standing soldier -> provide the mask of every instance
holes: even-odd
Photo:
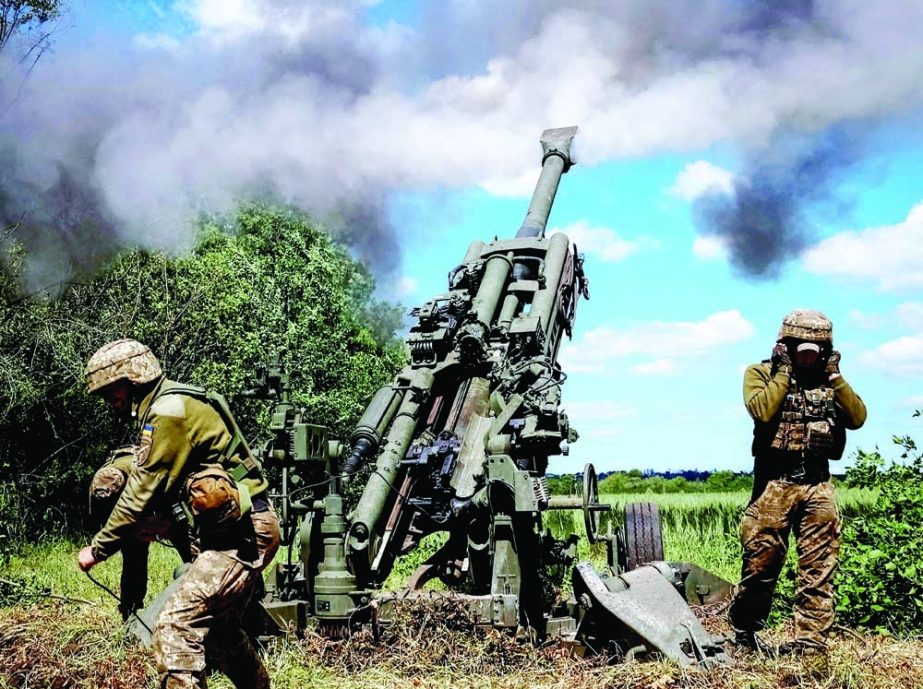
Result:
[[[134,536],[140,522],[153,513],[168,514],[194,529],[193,562],[154,624],[153,646],[163,689],[199,689],[205,687],[206,654],[217,659],[236,687],[262,689],[269,686],[269,676],[239,622],[263,569],[270,563],[279,545],[279,522],[266,496],[267,483],[223,398],[204,390],[167,380],[150,349],[136,340],[124,339],[105,344],[89,360],[85,374],[89,392],[101,395],[121,415],[135,417],[139,431],[134,468],[128,473],[126,484],[104,526],[78,555],[79,566],[86,571],[114,554]]]
[[[866,418],[866,406],[842,376],[839,369],[840,353],[832,348],[832,323],[823,313],[813,310],[795,310],[785,316],[770,360],[749,366],[744,375],[743,391],[746,408],[754,420],[754,490],[741,524],[743,559],[741,581],[728,612],[740,645],[757,650],[760,645],[754,633],[765,626],[776,582],[786,558],[790,531],[794,530],[798,555],[798,585],[795,601],[795,640],[779,648],[780,653],[812,654],[826,651],[826,638],[834,622],[833,577],[838,564],[840,521],[827,460],[841,458],[845,444],[845,430],[861,428]]]

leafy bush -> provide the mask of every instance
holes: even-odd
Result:
[[[231,220],[203,220],[198,246],[189,254],[178,258],[134,249],[118,256],[101,273],[83,282],[69,282],[55,298],[31,299],[18,295],[18,279],[24,264],[22,252],[14,246],[0,262],[0,475],[7,483],[0,486],[0,523],[11,525],[9,537],[63,530],[81,523],[88,480],[110,448],[129,439],[129,429],[115,422],[104,403],[87,395],[81,373],[89,355],[108,340],[132,336],[151,346],[171,378],[215,389],[227,396],[247,437],[253,437],[266,425],[266,404],[241,396],[251,383],[254,366],[282,349],[292,374],[295,403],[306,408],[312,418],[342,434],[362,411],[364,401],[402,365],[405,354],[393,333],[400,322],[399,310],[372,300],[374,284],[367,271],[300,212],[252,204]]]
[[[920,633],[923,629],[923,494],[923,455],[910,437],[895,437],[893,442],[901,448],[900,461],[888,463],[878,452],[860,452],[855,467],[848,471],[847,480],[850,485],[878,489],[878,498],[870,510],[845,523],[843,535],[844,546],[838,578],[838,614],[845,623],[882,632],[903,635]]]

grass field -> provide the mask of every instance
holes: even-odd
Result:
[[[756,689],[779,687],[923,687],[923,643],[849,633],[836,637],[829,657],[809,660],[741,657],[736,667],[712,673],[684,672],[669,664],[629,664],[609,667],[568,657],[558,648],[535,650],[489,631],[475,631],[450,615],[410,612],[381,644],[361,638],[335,644],[311,635],[302,640],[281,639],[270,648],[266,659],[276,687],[338,689],[349,687],[588,687],[702,687]],[[114,601],[77,570],[74,557],[79,544],[59,538],[24,547],[0,566],[0,640],[0,688],[25,687],[40,689],[156,687],[155,674],[149,653],[126,637],[119,623]],[[626,502],[651,501],[660,505],[667,559],[695,561],[734,581],[739,567],[738,522],[747,494],[644,495],[603,496],[619,510]],[[165,585],[178,561],[167,547],[152,547],[150,592]],[[843,490],[838,496],[845,519],[853,517],[874,498],[871,494]],[[580,513],[550,513],[546,524],[555,532],[583,530]],[[94,569],[94,575],[110,588],[118,589],[119,557]],[[722,616],[705,620],[713,633],[727,632]],[[604,550],[584,547],[581,555],[600,561]],[[789,631],[784,624],[770,633],[770,640],[784,640]],[[231,686],[218,676],[209,685],[221,689]],[[410,572],[413,562],[408,562],[400,569]]]

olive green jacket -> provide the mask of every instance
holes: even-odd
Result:
[[[135,525],[147,514],[153,511],[171,512],[173,504],[181,499],[181,490],[187,476],[209,464],[222,464],[231,469],[242,462],[239,455],[226,459],[222,453],[232,436],[218,412],[208,403],[190,395],[170,392],[186,386],[161,378],[145,398],[135,405],[139,434],[136,466],[128,475],[126,485],[103,528],[96,534],[91,543],[96,560],[103,560],[117,552],[131,535]],[[267,483],[259,471],[242,479],[253,498],[266,492]]]

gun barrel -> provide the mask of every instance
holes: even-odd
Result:
[[[539,237],[543,236],[561,177],[574,163],[570,154],[570,147],[574,137],[578,131],[578,126],[544,130],[540,138],[543,148],[542,170],[523,223],[516,235],[517,238]]]

